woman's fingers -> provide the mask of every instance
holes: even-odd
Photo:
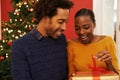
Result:
[[[112,58],[108,51],[105,50],[100,52],[96,55],[95,54],[95,58],[101,61],[107,62],[107,63],[111,62]]]

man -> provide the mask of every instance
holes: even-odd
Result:
[[[35,5],[34,9],[35,15],[36,20],[37,18],[38,23],[37,27],[34,29],[29,33],[28,33],[23,37],[15,41],[12,46],[12,55],[11,59],[12,76],[13,80],[65,80],[67,75],[67,71],[66,46],[66,40],[64,35],[63,34],[63,33],[66,28],[66,23],[68,19],[69,11],[69,10],[73,5],[73,3],[71,1],[67,0],[39,0]]]

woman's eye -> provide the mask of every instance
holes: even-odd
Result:
[[[75,27],[75,30],[80,30],[80,27]]]
[[[85,25],[84,28],[85,29],[89,29],[89,25]]]

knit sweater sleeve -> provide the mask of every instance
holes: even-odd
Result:
[[[74,54],[73,49],[71,45],[71,41],[68,41],[67,44],[67,50],[68,62],[68,77],[69,77],[75,72],[74,68],[75,70],[73,63],[74,59],[73,61],[74,57]]]
[[[32,79],[29,68],[27,60],[23,50],[22,46],[23,48],[23,44],[21,47],[21,45],[20,41],[15,41],[12,46],[12,50],[11,48],[12,52],[11,57],[11,66],[12,76],[13,80],[32,80]]]
[[[107,48],[110,53],[112,57],[112,63],[116,70],[117,70],[119,74],[120,76],[120,71],[118,65],[118,61],[116,51],[116,47],[115,43],[111,37],[108,37],[108,43]]]

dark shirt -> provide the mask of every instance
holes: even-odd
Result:
[[[12,70],[12,74],[13,80],[65,80],[65,79],[67,75],[67,64],[66,44],[66,40],[64,35],[61,35],[58,39],[54,39],[50,37],[44,37],[39,33],[37,29],[33,29],[31,32],[26,34],[26,35],[19,39],[14,42],[12,46],[12,52],[11,61],[12,67],[11,65]]]

